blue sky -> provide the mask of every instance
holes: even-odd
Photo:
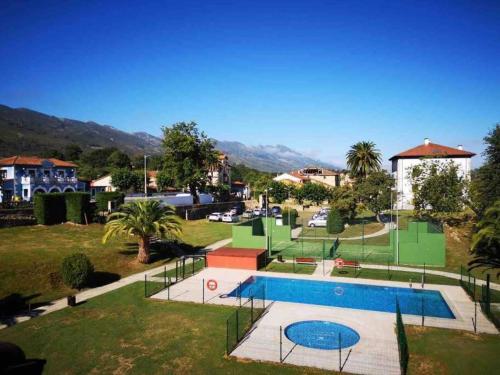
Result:
[[[422,143],[424,136],[435,142],[451,146],[463,144],[466,149],[479,153],[483,149],[482,138],[500,119],[500,2],[496,1],[231,1],[208,1],[117,2],[85,1],[3,2],[0,12],[0,103],[15,107],[26,107],[59,116],[108,124],[127,131],[146,131],[159,136],[161,126],[194,119],[211,138],[235,140],[248,144],[284,144],[314,157],[340,165],[344,164],[344,156],[350,145],[361,140],[373,140],[383,153],[385,161],[393,154]]]

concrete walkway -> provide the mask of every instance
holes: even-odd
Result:
[[[171,262],[171,263],[125,277],[115,282],[98,287],[86,290],[76,294],[76,302],[79,303],[131,284],[140,281],[144,281],[145,276],[150,278],[166,270],[170,270],[175,268],[175,262]],[[68,306],[66,297],[51,302],[50,304],[42,306],[29,312],[25,312],[8,319],[6,324],[1,324],[0,329],[2,329],[17,324],[38,316],[42,316],[62,309]],[[202,250],[212,251],[220,247],[225,246],[233,240],[230,238],[215,242]],[[186,264],[190,264],[191,260],[187,260]]]
[[[442,276],[458,280],[460,280],[460,274],[450,272],[426,269],[424,273],[440,276]],[[421,273],[423,274],[424,270],[420,268],[416,268],[400,266],[394,266],[390,265],[390,270],[397,271],[401,271]],[[382,265],[368,264],[362,263],[361,266],[362,268],[375,269],[380,269],[387,270],[387,265]],[[495,284],[497,283],[490,282],[490,288],[496,290],[500,290],[500,284]],[[485,285],[487,281],[476,279],[476,285]]]
[[[384,228],[376,232],[369,234],[365,235],[364,238],[369,238],[381,236],[386,234],[389,233],[390,227],[390,223],[384,223]],[[302,238],[306,239],[333,240],[336,238],[332,237],[320,237],[304,236],[300,238]],[[358,236],[354,237],[342,237],[338,239],[347,241],[352,240],[359,240],[363,239],[363,236]],[[292,236],[293,238],[293,233]]]
[[[331,272],[332,272],[335,265],[335,262],[332,260],[324,260],[320,262],[319,262],[315,270],[312,275],[317,276],[331,277],[330,276]]]

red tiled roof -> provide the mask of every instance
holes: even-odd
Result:
[[[437,144],[431,143],[423,144],[405,151],[393,156],[389,160],[401,158],[407,158],[430,157],[472,157],[477,154],[471,152]]]
[[[57,167],[77,167],[77,165],[73,163],[53,158],[46,158],[48,159],[43,158],[27,156],[12,156],[4,159],[0,159],[0,165],[8,166],[15,165],[42,165],[43,161],[47,160],[52,163]]]

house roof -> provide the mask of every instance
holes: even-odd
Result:
[[[57,167],[77,167],[77,165],[73,163],[53,158],[43,158],[28,156],[11,156],[11,157],[0,159],[0,165],[7,166],[18,165],[41,166],[44,161],[49,161]]]
[[[409,158],[432,157],[472,157],[476,155],[476,154],[468,151],[462,150],[458,148],[454,148],[428,142],[392,156],[389,160],[392,160],[402,158]]]

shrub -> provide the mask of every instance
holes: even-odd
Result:
[[[48,225],[55,224],[59,224],[66,221],[66,213],[65,194],[61,193],[50,193],[46,194],[36,194],[34,197],[34,213],[38,224]]]
[[[96,207],[98,212],[103,211],[107,211],[108,205],[108,201],[116,202],[115,203],[115,208],[119,207],[120,205],[124,203],[124,194],[120,192],[98,192],[95,197],[96,203]]]
[[[74,223],[81,224],[85,223],[85,215],[89,213],[90,199],[90,194],[82,192],[69,192],[65,193],[66,213],[66,220]]]
[[[291,228],[294,228],[296,225],[296,220],[299,215],[298,216],[298,212],[296,209],[292,209],[287,207],[287,208],[284,209],[282,213],[283,220],[283,224],[286,225],[291,225]],[[288,222],[289,218],[290,215],[290,223]]]
[[[79,289],[87,285],[88,285],[90,278],[94,272],[94,268],[88,257],[82,253],[76,253],[64,258],[62,263],[61,272],[62,279],[64,284],[72,288]]]
[[[329,234],[336,234],[340,233],[344,231],[344,221],[338,209],[333,209],[329,212],[327,220],[327,225],[326,229]]]

